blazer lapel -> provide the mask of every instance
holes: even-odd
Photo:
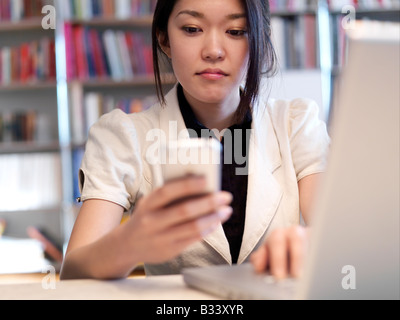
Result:
[[[264,235],[275,215],[283,194],[282,188],[273,175],[274,171],[281,166],[281,156],[279,146],[273,126],[268,112],[264,105],[264,109],[263,116],[257,115],[253,117],[252,133],[250,138],[249,159],[249,165],[248,188],[246,210],[246,217],[242,245],[238,261],[239,264],[245,261]],[[258,112],[262,112],[259,108]]]

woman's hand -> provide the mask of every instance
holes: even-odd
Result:
[[[290,276],[295,277],[299,277],[302,273],[308,246],[309,232],[308,228],[300,226],[293,226],[293,227],[282,229],[277,229],[273,231],[262,246],[255,252],[251,255],[251,261],[256,271],[260,273],[268,270],[270,273],[278,279],[282,279]]]
[[[190,177],[170,182],[139,200],[131,219],[126,223],[127,239],[131,245],[132,251],[142,261],[146,263],[162,263],[175,257],[190,245],[202,239],[217,228],[219,224],[225,222],[231,215],[232,209],[229,205],[232,200],[232,194],[225,192],[221,192],[210,194],[205,194],[206,180],[200,177]]]

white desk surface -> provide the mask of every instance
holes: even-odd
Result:
[[[177,275],[171,276],[161,276],[144,278],[134,278],[111,281],[83,280],[55,281],[55,289],[44,289],[41,282],[21,284],[10,284],[0,285],[0,300],[215,300],[215,297],[187,287],[184,282],[182,276]]]

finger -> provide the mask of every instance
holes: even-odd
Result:
[[[274,232],[269,241],[268,247],[269,251],[270,261],[269,260],[271,274],[278,279],[282,279],[287,277],[288,263],[288,246],[287,239],[286,235],[284,231],[279,230],[279,231]]]
[[[202,217],[182,224],[176,226],[168,230],[173,236],[176,241],[180,241],[191,238],[198,239],[202,239],[210,233],[214,231],[222,222],[227,220],[231,216],[232,212],[232,208],[227,206],[226,207],[222,207],[219,211]]]
[[[197,198],[184,201],[157,212],[155,217],[157,220],[157,228],[164,229],[190,221],[192,221],[202,216],[210,214],[210,213],[219,211],[221,208],[230,204],[232,200],[232,196],[230,193],[222,191]]]
[[[253,265],[254,269],[257,273],[261,273],[266,271],[268,264],[268,250],[267,245],[264,244],[256,251],[252,254],[250,258],[251,262]]]
[[[170,245],[175,247],[174,250],[179,250],[179,247],[194,243],[201,240],[209,234],[213,232],[225,221],[230,217],[233,211],[231,207],[224,207],[217,212],[192,221],[181,224],[168,229],[164,231],[160,236],[164,238],[165,243],[169,243]]]
[[[198,195],[206,193],[206,181],[205,177],[195,176],[188,177],[172,181],[167,183],[163,186],[157,189],[153,192],[147,197],[143,200],[146,204],[148,210],[156,210],[182,198]]]
[[[306,234],[304,228],[294,228],[290,235],[289,241],[290,267],[290,274],[294,277],[300,277],[302,272],[306,250]]]

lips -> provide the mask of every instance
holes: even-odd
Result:
[[[219,80],[229,75],[220,69],[207,69],[200,72],[196,74],[196,75],[200,76],[205,79],[208,80]]]
[[[206,69],[201,72],[197,73],[198,75],[209,74],[219,75],[224,76],[225,76],[229,75],[220,69]]]

